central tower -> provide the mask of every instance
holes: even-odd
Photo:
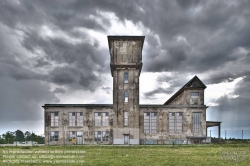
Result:
[[[113,144],[139,144],[139,78],[142,66],[142,50],[145,36],[108,36],[108,39],[111,62],[110,64],[111,72],[113,79],[113,113],[114,111],[113,120]]]

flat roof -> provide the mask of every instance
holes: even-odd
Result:
[[[113,104],[44,104],[44,106],[41,106],[45,108],[46,107],[113,107]],[[207,106],[203,105],[188,106],[184,105],[149,105],[143,104],[138,106],[141,108],[207,108]]]
[[[41,106],[45,108],[46,107],[113,107],[113,104],[46,104],[43,106]]]

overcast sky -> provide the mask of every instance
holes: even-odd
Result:
[[[162,104],[196,74],[207,86],[205,93],[205,104],[209,106],[207,113],[207,120],[216,121],[222,121],[222,129],[239,129],[250,130],[250,1],[246,0],[188,0],[165,1],[155,0],[128,0],[124,1],[114,0],[52,0],[0,0],[0,133],[4,133],[9,130],[14,131],[18,129],[33,131],[37,133],[43,133],[44,127],[43,104],[86,104],[112,104],[112,77],[110,71],[110,58],[107,39],[107,35],[141,35],[145,36],[142,59],[143,59],[143,67],[140,79],[140,104]]]

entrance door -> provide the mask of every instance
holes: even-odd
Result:
[[[129,144],[129,135],[124,135],[124,144],[127,145]]]
[[[83,144],[83,132],[77,132],[76,143],[77,144]]]

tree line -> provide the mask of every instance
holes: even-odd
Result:
[[[25,132],[20,131],[22,130],[17,130],[14,132],[8,131],[4,134],[0,135],[0,144],[13,144],[15,140],[16,141],[24,142],[27,141],[33,141],[38,143],[39,144],[44,144],[44,138],[41,134],[41,136],[35,134],[35,133],[27,131]]]

